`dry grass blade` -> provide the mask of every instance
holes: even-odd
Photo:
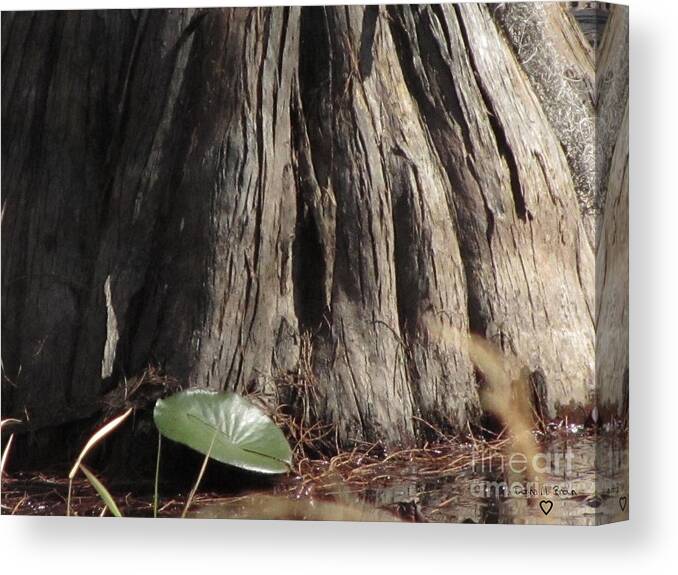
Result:
[[[107,507],[115,517],[123,517],[118,507],[110,493],[95,475],[84,465],[80,463],[80,468],[99,495]]]
[[[8,419],[1,420],[0,423],[0,431],[6,425],[8,425],[22,423],[22,421],[18,419],[10,418],[6,418]]]
[[[1,459],[0,464],[0,476],[4,472],[5,466],[8,459],[8,455],[14,439],[14,433],[9,438]]]
[[[84,458],[94,446],[123,422],[130,414],[134,408],[130,408],[121,415],[111,420],[95,433],[90,438],[82,450],[68,476],[69,481],[68,488],[66,514],[70,517],[71,506],[72,484],[75,476],[82,463]]]
[[[126,412],[110,421],[100,429],[90,438],[81,452],[69,474],[69,479],[72,480],[75,476],[84,458],[91,449],[102,439],[122,423],[129,415],[132,412],[133,408],[129,408]]]
[[[508,429],[512,438],[509,452],[522,454],[528,462],[527,475],[530,480],[536,480],[539,474],[535,470],[536,457],[541,452],[533,435],[535,423],[528,379],[526,369],[517,358],[509,357],[503,354],[501,350],[482,338],[472,335],[469,340],[469,353],[472,361],[484,375],[487,384],[481,391],[481,402],[485,410],[491,412],[499,418]]]

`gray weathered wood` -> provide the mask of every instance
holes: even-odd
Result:
[[[459,5],[12,13],[2,15],[2,255],[3,415],[18,415],[35,429],[83,418],[100,409],[104,394],[153,364],[183,385],[259,393],[269,404],[287,403],[311,421],[332,424],[341,444],[359,440],[410,443],[437,428],[460,431],[480,418],[477,375],[467,351],[467,333],[479,333],[528,365],[544,414],[585,419],[594,398],[595,259],[581,202],[580,177],[525,59],[498,25],[493,6]],[[591,82],[586,56],[577,51],[572,20],[551,12],[546,31]],[[314,388],[303,398],[287,384],[301,378]]]

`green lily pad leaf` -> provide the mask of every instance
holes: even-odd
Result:
[[[154,410],[154,422],[162,435],[172,440],[186,445],[205,455],[209,452],[211,458],[226,464],[251,471],[269,474],[277,474],[289,471],[292,460],[292,451],[283,433],[264,412],[239,395],[231,392],[218,392],[200,389],[181,391],[169,398],[157,400]]]

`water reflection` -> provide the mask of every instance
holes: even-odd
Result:
[[[602,437],[578,435],[559,437],[542,446],[543,468],[538,478],[532,482],[506,480],[505,461],[476,463],[459,472],[422,480],[418,478],[416,465],[404,465],[397,471],[390,470],[388,477],[381,477],[377,487],[367,487],[333,483],[332,489],[324,489],[322,485],[298,489],[283,485],[273,494],[252,494],[229,499],[197,509],[193,515],[198,517],[381,521],[401,520],[460,523],[485,523],[594,525],[628,519],[628,452],[625,440],[617,436]]]

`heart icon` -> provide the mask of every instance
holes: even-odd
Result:
[[[619,498],[619,504],[622,511],[624,511],[627,505],[627,497],[625,496],[623,496]]]
[[[539,505],[544,515],[548,515],[551,510],[553,506],[553,502],[548,500],[543,500],[541,501],[540,501]]]

